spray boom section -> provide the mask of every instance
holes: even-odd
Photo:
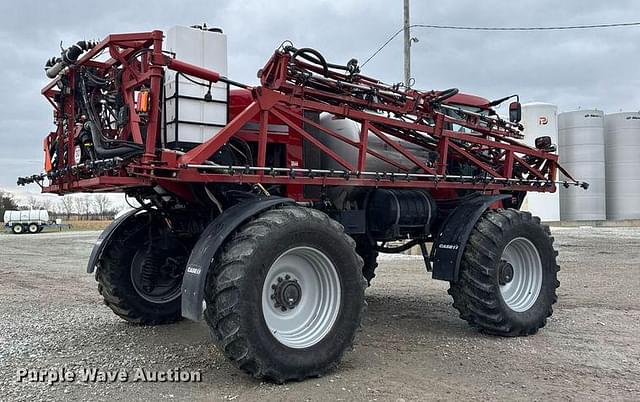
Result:
[[[18,179],[18,184],[37,182],[46,192],[65,193],[79,191],[122,191],[161,184],[186,198],[187,183],[241,183],[294,185],[402,187],[479,190],[494,193],[508,191],[555,191],[556,184],[589,186],[575,180],[560,166],[552,145],[542,137],[534,148],[521,144],[520,103],[512,102],[509,121],[496,116],[492,102],[469,104],[457,89],[422,91],[399,84],[391,85],[362,74],[355,58],[343,65],[330,63],[317,50],[282,44],[258,73],[260,86],[252,87],[229,79],[208,67],[181,60],[179,54],[163,50],[163,31],[110,35],[99,43],[80,41],[46,63],[46,75],[53,80],[41,91],[54,108],[55,129],[44,139],[45,173]],[[182,105],[195,104],[203,114],[216,105],[225,112],[223,124],[184,121],[178,110],[178,99]],[[359,128],[356,137],[348,137],[318,122],[320,116],[350,120]],[[189,143],[178,141],[179,128],[193,123],[207,131],[201,140]],[[309,147],[329,164],[302,160],[303,147]],[[186,83],[202,90],[195,95],[180,95],[177,86]],[[278,162],[270,153],[277,144],[286,150]],[[327,147],[326,137],[339,142],[348,152]],[[368,160],[376,160],[389,169],[370,169]],[[220,158],[233,145],[232,158]],[[558,169],[568,178],[558,182]],[[175,83],[173,96],[167,83]],[[370,146],[374,143],[382,144],[382,150]],[[173,112],[174,125],[167,121]],[[176,141],[167,141],[170,132]]]

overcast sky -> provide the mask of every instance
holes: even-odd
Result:
[[[42,139],[53,127],[50,107],[39,92],[46,81],[42,66],[46,59],[58,55],[60,40],[67,46],[81,39],[101,39],[108,33],[167,29],[174,25],[188,25],[205,22],[209,25],[222,27],[228,36],[229,78],[255,84],[256,72],[283,40],[290,39],[297,47],[316,47],[331,61],[345,63],[353,57],[363,61],[392,34],[402,27],[402,0],[376,1],[337,0],[291,1],[140,1],[77,2],[57,0],[53,1],[2,1],[0,8],[0,187],[13,188],[17,176],[34,174],[42,169]],[[477,32],[416,29],[411,33],[420,39],[412,48],[412,74],[419,89],[441,89],[453,87],[491,99],[518,92],[523,101],[543,101],[557,104],[560,111],[595,107],[607,112],[638,110],[640,102],[640,81],[638,70],[640,59],[640,27],[591,30],[537,32]],[[452,1],[414,0],[411,9],[412,23],[485,26],[547,26],[640,21],[640,1],[548,0],[460,0]],[[402,42],[401,35],[366,66],[364,72],[388,82],[402,81]],[[30,185],[30,191],[36,191],[38,186]]]

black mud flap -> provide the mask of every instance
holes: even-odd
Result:
[[[228,236],[236,230],[240,225],[248,220],[253,216],[278,205],[295,203],[292,199],[272,196],[249,199],[226,210],[213,221],[208,226],[201,235],[191,252],[183,278],[182,289],[182,316],[195,321],[202,320],[204,289],[209,268],[218,250]]]
[[[90,255],[87,267],[87,273],[93,273],[102,254],[106,246],[117,231],[123,224],[138,213],[145,210],[135,209],[127,212],[113,221],[104,230],[97,239]]]
[[[490,205],[498,201],[512,197],[510,195],[502,194],[504,195],[484,196],[480,196],[469,200],[460,205],[446,218],[434,243],[431,253],[431,260],[433,263],[433,269],[432,278],[452,282],[458,281],[458,275],[459,267],[466,244],[475,224]]]

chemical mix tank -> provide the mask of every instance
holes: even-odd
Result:
[[[606,220],[605,197],[605,163],[604,140],[604,115],[602,111],[596,110],[579,110],[558,114],[558,127],[560,164],[575,178],[589,183],[589,188],[586,192],[582,188],[573,187],[565,188],[560,186],[560,220],[579,221]],[[560,180],[564,179],[561,174]]]
[[[536,102],[528,103],[522,105],[522,124],[524,127],[524,138],[522,141],[527,145],[534,147],[536,138],[543,136],[550,136],[553,144],[558,144],[557,106],[549,103]],[[558,190],[554,193],[550,193],[532,192],[528,193],[521,208],[530,212],[534,215],[540,217],[542,221],[560,221],[560,204]]]
[[[640,171],[640,112],[625,112],[606,115],[604,119],[605,133],[604,137],[606,160],[606,211],[607,219],[615,220],[630,219],[640,219],[640,179],[638,175]]]

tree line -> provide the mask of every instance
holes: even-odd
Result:
[[[40,209],[48,211],[51,220],[62,218],[68,220],[110,220],[120,211],[107,195],[103,194],[86,194],[60,197],[56,198],[40,197],[31,196],[21,201],[17,201],[15,197],[9,193],[0,191],[0,220],[3,217],[6,210],[19,210]]]

